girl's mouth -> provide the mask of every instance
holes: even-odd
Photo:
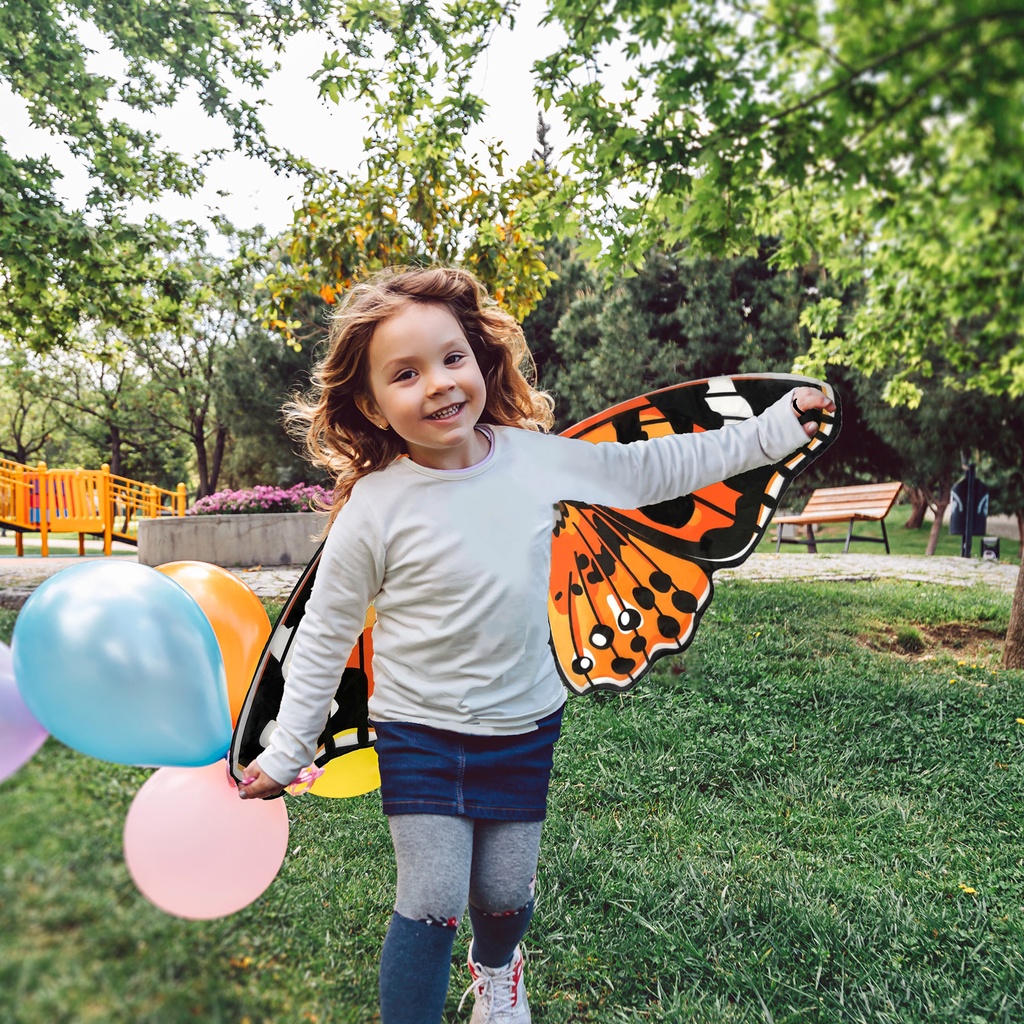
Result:
[[[460,412],[465,403],[458,403],[446,407],[437,411],[425,418],[435,420],[441,420],[451,418]]]

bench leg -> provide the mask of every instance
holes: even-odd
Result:
[[[845,544],[844,553],[848,553],[852,539],[853,525],[853,520],[851,519],[849,523],[848,534]]]
[[[780,552],[783,539],[783,535],[784,527],[782,524],[777,524],[777,540],[776,553]]]
[[[808,553],[816,554],[817,552],[816,540],[813,531],[813,527],[811,524],[807,524],[806,528]]]
[[[885,546],[886,553],[889,554],[890,550],[884,518],[880,520],[883,538]]]

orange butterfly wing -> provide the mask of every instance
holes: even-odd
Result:
[[[713,569],[741,563],[759,542],[790,480],[833,442],[839,430],[838,402],[835,416],[824,417],[816,436],[782,462],[745,473],[661,504],[634,510],[562,502],[554,531],[549,601],[551,644],[559,671],[569,691],[580,694],[599,689],[625,690],[633,686],[659,657],[684,650],[692,640],[702,615],[713,595]],[[760,413],[794,386],[812,385],[833,394],[828,386],[806,378],[778,375],[754,375],[686,383],[631,400],[564,432],[591,441],[630,442],[672,433],[697,432]]]

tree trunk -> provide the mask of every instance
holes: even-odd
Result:
[[[109,441],[110,447],[110,474],[117,476],[122,476],[122,456],[121,452],[122,446],[121,432],[118,426],[111,424],[110,429]]]
[[[212,493],[209,484],[209,474],[205,435],[205,422],[203,417],[198,416],[193,419],[193,428],[192,439],[196,454],[198,478],[197,500]]]
[[[228,430],[226,426],[219,425],[216,432],[212,461],[212,465],[209,469],[208,480],[209,493],[214,493],[217,487],[219,475],[225,449]]]
[[[917,530],[923,525],[926,513],[930,504],[928,491],[923,488],[913,487],[908,490],[912,510],[905,525],[907,530]]]
[[[951,489],[951,471],[946,470],[942,475],[934,492],[936,496],[934,502],[930,504],[935,517],[932,526],[926,551],[926,555],[934,555],[943,526],[944,515],[950,501]]]
[[[944,500],[940,499],[935,502],[933,509],[935,517],[933,521],[925,554],[930,556],[935,554],[937,544],[943,528],[943,523],[944,515],[949,503],[948,492],[948,488],[942,492],[946,496]]]
[[[1022,544],[1022,560],[1015,589],[1008,628],[1003,651],[1002,667],[1006,669],[1024,669],[1024,544]],[[1017,514],[1019,528],[1024,536],[1024,515],[1019,510]]]

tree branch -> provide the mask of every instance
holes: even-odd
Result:
[[[778,21],[769,17],[765,14],[752,9],[749,5],[743,5],[736,0],[728,0],[730,6],[739,12],[750,15],[756,20],[773,26],[785,34],[798,39],[809,47],[820,50],[836,64],[852,74],[856,73],[854,66],[845,61],[831,49],[813,38],[786,27]]]
[[[754,125],[748,134],[752,134],[771,124],[782,120],[811,106],[836,92],[848,89],[855,81],[877,70],[895,59],[911,54],[950,33],[979,23],[1006,18],[1024,20],[1024,11],[1017,9],[1009,9],[1004,11],[981,14],[963,19],[948,26],[925,33],[904,46],[897,48],[856,70],[845,79],[835,83],[789,108],[784,109]]]

